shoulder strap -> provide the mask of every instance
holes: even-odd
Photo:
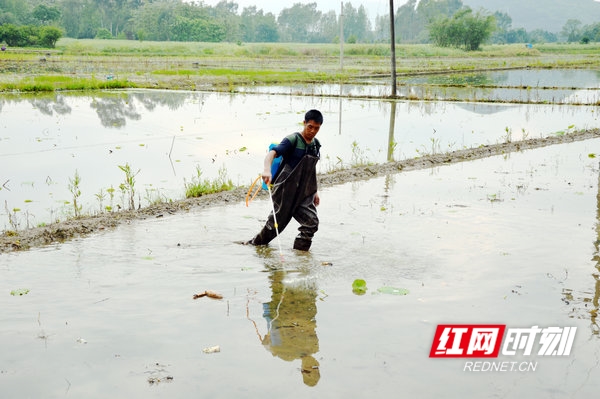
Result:
[[[288,139],[294,147],[297,147],[298,145],[298,135],[299,137],[300,133],[296,132],[287,136]]]
[[[295,133],[287,136],[287,137],[295,148],[305,149],[303,150],[307,151],[310,146],[314,143],[315,148],[316,146],[317,153],[319,153],[321,145],[319,141],[316,137],[313,139],[313,143],[310,144],[306,144],[304,140],[300,141],[299,137],[301,137],[301,133],[297,132]]]
[[[277,176],[281,170],[282,170],[286,163],[286,158],[281,155],[278,157],[279,161],[275,171],[272,170],[272,176],[273,182]],[[296,132],[291,134],[285,137],[290,141],[290,142],[294,148],[296,148],[298,143],[298,135],[301,133]]]

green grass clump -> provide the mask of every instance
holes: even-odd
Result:
[[[45,76],[27,77],[15,82],[0,82],[0,91],[39,92],[49,92],[67,90],[73,91],[90,90],[134,88],[135,84],[126,80],[105,80],[94,78],[80,78],[58,75],[43,75]]]
[[[217,179],[213,180],[203,179],[201,177],[202,171],[197,165],[196,170],[196,176],[193,177],[191,182],[185,184],[186,198],[192,198],[214,193],[232,190],[235,186],[231,180],[227,178],[227,173],[224,167],[220,168],[219,170]]]

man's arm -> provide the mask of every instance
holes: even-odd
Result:
[[[271,168],[272,163],[275,158],[277,154],[275,150],[270,150],[265,157],[264,162],[264,169],[262,174],[262,178],[265,184],[270,184],[272,179]]]

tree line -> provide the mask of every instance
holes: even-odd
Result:
[[[483,9],[476,12],[464,6],[461,0],[410,0],[396,10],[395,17],[395,24],[396,36],[399,41],[407,43],[435,43],[439,45],[450,45],[460,47],[469,47],[464,42],[478,38],[485,37],[484,42],[496,44],[527,43],[578,42],[600,42],[600,22],[584,26],[579,20],[568,20],[558,33],[537,29],[528,31],[523,28],[512,28],[512,19],[508,13],[496,11],[492,13]],[[382,34],[387,29],[385,25],[387,16],[379,17],[377,25],[381,27]]]
[[[390,15],[377,15],[372,24],[364,6],[354,7],[351,2],[345,2],[341,10],[319,11],[316,2],[306,4],[296,3],[282,10],[277,16],[254,6],[246,7],[241,10],[236,2],[224,0],[213,6],[205,5],[202,1],[164,0],[0,0],[0,42],[15,46],[35,45],[52,47],[61,36],[82,39],[90,38],[165,41],[232,42],[287,42],[326,43],[339,42],[341,36],[348,43],[390,42]],[[579,21],[570,20],[559,34],[539,30],[528,32],[523,29],[513,29],[511,17],[505,13],[491,13],[485,10],[475,12],[458,0],[410,0],[395,10],[395,35],[397,43],[433,43],[440,46],[453,46],[475,51],[483,43],[531,43],[560,41],[600,41],[600,23],[584,27]]]

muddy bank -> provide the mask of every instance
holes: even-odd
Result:
[[[207,195],[202,197],[157,204],[142,209],[109,213],[93,216],[75,218],[46,226],[17,231],[6,231],[0,237],[0,253],[23,250],[64,241],[107,229],[113,228],[122,223],[128,223],[140,219],[163,217],[193,209],[244,201],[248,187],[240,187],[231,191]],[[376,165],[365,166],[335,171],[319,175],[319,183],[323,187],[372,178],[402,171],[422,169],[472,160],[524,150],[600,137],[600,129],[592,129],[561,135],[478,147],[437,154],[432,154],[416,158]]]

